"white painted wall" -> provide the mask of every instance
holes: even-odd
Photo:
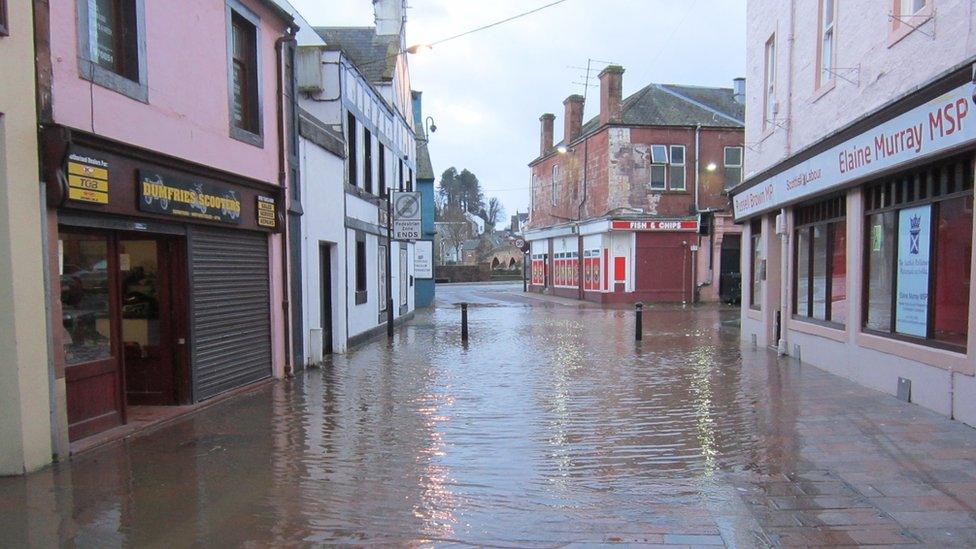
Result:
[[[889,0],[838,0],[835,21],[836,66],[844,78],[834,77],[834,83],[816,90],[819,0],[749,0],[747,7],[747,37],[746,178],[762,171],[868,113],[904,95],[952,67],[976,56],[976,3],[971,0],[929,0],[936,12],[915,31],[892,43],[890,15],[895,4]],[[780,104],[779,121],[783,127],[763,128],[764,45],[774,33],[776,38],[776,99]],[[788,48],[792,35],[794,48]]]
[[[299,152],[301,164],[301,187],[305,214],[302,219],[302,262],[304,346],[307,361],[310,357],[311,344],[310,331],[322,328],[322,288],[320,262],[320,244],[331,244],[331,280],[333,351],[342,354],[346,349],[346,265],[344,260],[346,251],[344,203],[336,198],[343,196],[344,160],[303,138],[299,141]]]

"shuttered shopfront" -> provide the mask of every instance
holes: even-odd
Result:
[[[193,227],[189,235],[191,311],[191,350],[193,370],[193,393],[195,401],[206,400],[223,392],[272,376],[268,236],[263,233],[202,227]]]

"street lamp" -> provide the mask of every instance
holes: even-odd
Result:
[[[422,44],[416,44],[407,48],[405,51],[410,54],[416,54],[431,50],[433,48],[429,44],[425,44],[421,43]]]
[[[428,116],[425,121],[425,135],[430,133],[434,133],[437,131],[437,127],[432,117]]]
[[[713,162],[711,162],[706,165],[706,170],[710,172],[714,172],[717,168],[717,165]]]
[[[567,145],[561,144],[556,147],[556,151],[560,154],[566,154],[568,151]]]

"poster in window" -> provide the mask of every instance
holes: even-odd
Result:
[[[902,334],[923,337],[927,335],[929,287],[931,229],[931,205],[927,205],[899,210],[898,247],[898,262],[896,300],[896,332]]]

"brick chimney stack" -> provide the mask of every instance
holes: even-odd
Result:
[[[621,122],[622,96],[622,76],[624,72],[624,68],[619,65],[609,65],[599,73],[601,98],[600,107],[600,123],[604,124],[617,122]]]
[[[579,137],[581,133],[584,105],[584,99],[581,95],[575,94],[566,98],[564,102],[564,135],[563,133],[564,144],[568,145],[574,140]]]
[[[541,128],[541,135],[540,156],[544,155],[553,149],[554,141],[553,142],[554,122],[555,116],[549,112],[540,116]]]

